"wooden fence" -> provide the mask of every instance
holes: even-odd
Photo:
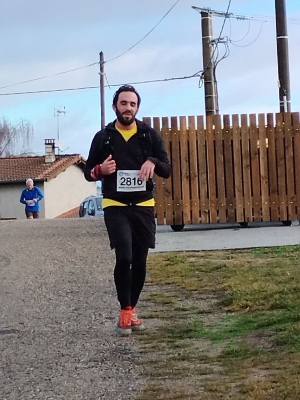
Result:
[[[227,222],[276,221],[285,221],[299,219],[300,209],[300,134],[299,113],[281,113],[277,114],[207,116],[206,121],[203,116],[149,118],[143,120],[151,125],[161,134],[171,161],[173,170],[171,178],[166,180],[156,177],[156,208],[158,224],[182,225],[189,224]]]

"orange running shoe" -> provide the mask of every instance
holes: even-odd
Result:
[[[116,333],[120,335],[130,335],[132,332],[132,327],[131,323],[132,315],[132,309],[130,308],[126,309],[121,309],[120,314],[119,321],[116,328]]]
[[[138,331],[145,330],[145,327],[142,320],[138,318],[137,313],[135,308],[132,308],[131,326],[133,332],[134,331]]]

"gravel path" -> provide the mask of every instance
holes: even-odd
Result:
[[[103,219],[58,219],[56,220],[34,220],[0,221],[0,400],[28,400],[32,399],[51,400],[62,400],[134,399],[137,389],[142,387],[145,382],[135,361],[143,356],[139,353],[133,334],[130,338],[120,338],[114,332],[119,307],[117,302],[113,280],[114,253],[110,250]]]

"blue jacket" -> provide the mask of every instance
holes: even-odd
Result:
[[[25,209],[25,210],[30,211],[39,211],[40,207],[39,205],[39,201],[43,199],[44,196],[42,192],[37,186],[32,186],[34,187],[30,190],[27,188],[23,190],[20,198],[20,202],[26,206]],[[32,205],[28,205],[26,202],[27,200],[31,200],[35,198],[39,199],[38,200],[37,202]]]

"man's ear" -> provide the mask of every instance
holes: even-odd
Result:
[[[116,107],[113,103],[112,108],[115,112],[116,111]]]

